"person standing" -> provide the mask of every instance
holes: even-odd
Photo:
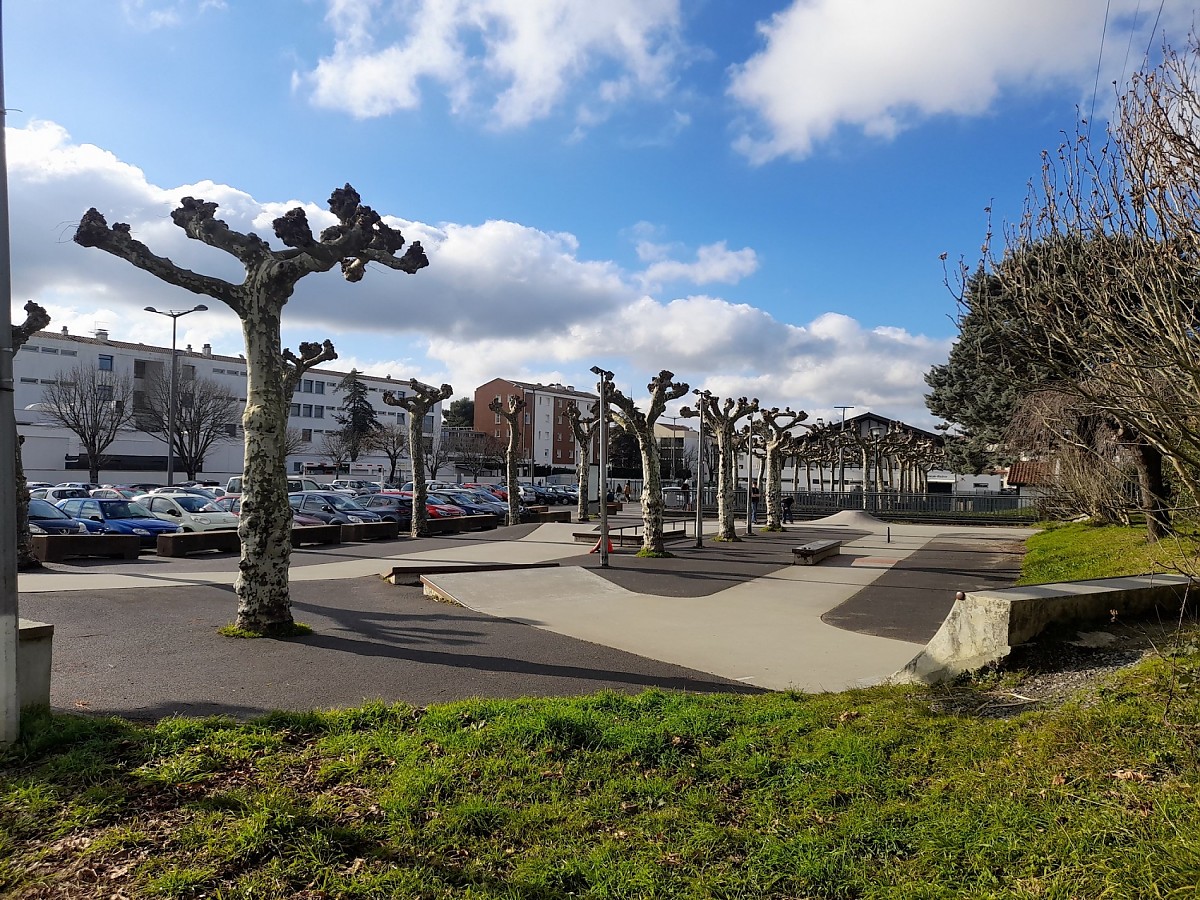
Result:
[[[794,523],[792,511],[794,499],[791,495],[783,496],[781,503],[782,509],[782,523]]]
[[[750,494],[750,501],[751,519],[754,524],[758,524],[758,508],[761,497],[760,489],[757,483],[751,485]]]
[[[682,498],[684,509],[690,511],[691,507],[690,492],[690,482],[686,477],[682,482]]]

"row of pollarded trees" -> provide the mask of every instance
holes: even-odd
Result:
[[[1119,101],[1102,147],[1092,143],[1086,126],[1055,154],[1044,154],[1042,177],[1031,189],[1024,216],[995,239],[989,234],[982,262],[962,271],[960,338],[947,364],[929,373],[931,410],[963,426],[967,447],[978,453],[1000,447],[1019,454],[1027,441],[1053,461],[1075,457],[1092,462],[1096,473],[1126,464],[1135,472],[1150,540],[1172,533],[1172,509],[1194,505],[1200,494],[1200,344],[1197,340],[1198,261],[1200,251],[1200,47],[1194,34],[1183,51],[1165,50],[1161,64],[1136,74]],[[997,413],[970,402],[972,396],[996,399]],[[1023,421],[1025,435],[1013,435],[1008,424]]]

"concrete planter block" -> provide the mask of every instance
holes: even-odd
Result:
[[[1075,623],[1086,624],[1109,620],[1113,610],[1119,616],[1141,615],[1161,606],[1174,617],[1192,583],[1188,577],[1179,575],[1155,574],[1073,582],[1044,584],[968,593],[957,598],[945,621],[925,649],[890,679],[896,683],[937,683],[1000,661],[1015,647],[1036,637],[1049,625]]]
[[[22,709],[30,707],[49,707],[51,678],[53,633],[55,628],[52,624],[37,622],[21,618],[18,624],[17,680],[19,705]]]

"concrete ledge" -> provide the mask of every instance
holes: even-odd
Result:
[[[575,511],[572,507],[561,507],[556,509],[542,508],[536,513],[536,517],[532,520],[540,523],[553,522],[571,522]]]
[[[455,574],[460,573],[499,571],[522,569],[555,568],[559,566],[558,562],[540,563],[423,563],[415,560],[411,565],[394,567],[389,571],[382,574],[383,579],[394,585],[405,585],[416,586],[422,584],[425,575]]]
[[[367,522],[341,524],[341,540],[349,542],[358,542],[372,540],[386,540],[397,539],[399,532],[399,524],[388,520]]]
[[[793,564],[804,565],[814,565],[831,556],[839,555],[842,544],[841,540],[821,540],[812,542],[792,548]]]
[[[30,707],[49,707],[51,678],[54,625],[25,619],[18,619],[17,675],[18,703],[22,709]]]
[[[214,550],[240,552],[240,539],[236,529],[223,529],[204,532],[178,532],[171,534],[161,534],[157,536],[156,555],[162,557],[185,557],[188,553]]]
[[[642,533],[642,524],[634,526],[619,526],[615,528],[610,528],[609,535],[610,540],[614,546],[642,546],[643,542]],[[663,541],[674,541],[689,538],[685,525],[673,526],[668,524],[663,527]],[[577,543],[595,543],[600,539],[599,525],[596,530],[588,532],[576,532],[572,534],[573,541]]]
[[[969,593],[956,601],[945,621],[925,649],[890,679],[895,683],[936,683],[1005,659],[1014,647],[1032,639],[1053,623],[1086,623],[1109,619],[1113,610],[1119,615],[1138,615],[1161,606],[1173,620],[1192,581],[1185,576],[1160,574],[1026,586]]]
[[[473,566],[468,564],[455,569],[442,572],[435,572],[427,570],[421,575],[419,583],[423,586],[423,592],[425,596],[439,601],[455,603],[461,605],[460,601],[447,590],[430,579],[442,574],[468,574],[478,572],[529,569],[552,568],[558,567],[558,563],[533,563],[529,564],[485,564]]]
[[[32,535],[32,549],[35,556],[43,562],[60,562],[68,557],[99,556],[137,560],[141,549],[141,538],[137,535],[115,534],[65,534],[63,535]]]

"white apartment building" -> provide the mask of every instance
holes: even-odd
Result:
[[[169,376],[171,348],[111,340],[108,331],[100,328],[91,336],[72,335],[66,329],[37,332],[14,356],[15,409],[18,433],[25,438],[21,455],[28,480],[56,482],[87,479],[88,466],[78,438],[67,429],[48,423],[39,406],[46,385],[53,383],[62,373],[81,365],[132,377],[135,396],[149,378]],[[288,472],[300,472],[306,463],[329,463],[322,453],[322,434],[341,430],[335,417],[342,412],[342,398],[337,387],[346,373],[322,367],[306,371],[293,397],[288,425],[302,436],[302,450],[288,458]],[[167,461],[165,441],[130,427],[109,447],[101,467],[102,482],[165,482]],[[244,403],[246,391],[246,363],[245,358],[215,355],[207,343],[197,352],[189,345],[178,350],[178,385],[196,377],[221,383]],[[227,427],[231,440],[216,445],[206,458],[201,477],[222,481],[243,471],[243,435],[239,408]],[[389,390],[403,397],[408,381],[364,375],[360,377],[367,386],[380,424],[406,424],[407,411],[383,404],[382,393]],[[441,403],[425,419],[423,432],[434,441],[440,437]],[[358,463],[382,465],[384,473],[391,467],[383,454],[363,454]],[[401,466],[405,480],[411,475],[407,455]]]

